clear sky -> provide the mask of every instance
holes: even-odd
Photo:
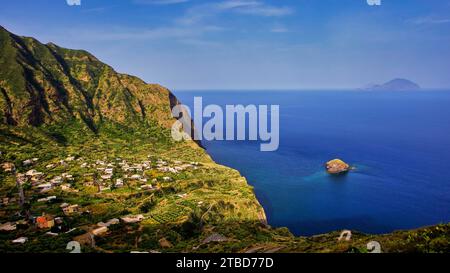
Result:
[[[136,75],[148,82],[160,83],[172,89],[264,89],[355,88],[400,77],[412,80],[427,88],[450,88],[450,0],[381,0],[382,6],[369,6],[365,0],[194,0],[81,0],[81,6],[69,6],[65,0],[3,0],[0,7],[0,25],[17,34],[36,37],[42,42],[52,42],[68,48],[86,49],[120,72]]]

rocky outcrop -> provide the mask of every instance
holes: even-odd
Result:
[[[350,165],[349,165],[340,159],[333,159],[335,160],[328,161],[326,164],[326,168],[328,173],[331,174],[342,174],[348,172],[350,169]]]

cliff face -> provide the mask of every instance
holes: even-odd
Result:
[[[169,90],[156,84],[148,84],[135,77],[115,72],[111,67],[101,62],[95,57],[86,51],[65,49],[52,44],[43,44],[32,38],[16,36],[0,26],[0,123],[12,125],[29,125],[36,126],[68,121],[72,119],[76,119],[81,121],[92,130],[96,131],[100,122],[106,120],[129,126],[145,123],[155,123],[166,128],[170,127],[173,121],[170,111],[172,104],[179,103]]]

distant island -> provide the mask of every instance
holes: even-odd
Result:
[[[418,84],[406,79],[397,78],[399,79],[394,79],[383,84],[377,84],[368,86],[364,88],[362,88],[362,90],[367,91],[416,91],[421,90],[421,88]]]

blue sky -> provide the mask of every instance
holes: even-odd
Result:
[[[370,6],[363,0],[220,0],[216,1],[188,0],[81,0],[81,6],[68,6],[65,0],[2,0],[0,11],[0,24],[16,34],[35,37],[44,42],[52,42],[68,48],[86,49],[120,72],[136,75],[148,82],[158,82],[172,89],[305,89],[354,88],[385,81],[398,77],[408,78],[427,88],[450,88],[450,0],[382,0],[382,6]]]

